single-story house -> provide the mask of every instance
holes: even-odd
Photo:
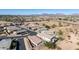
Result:
[[[5,28],[8,30],[6,31],[10,32],[20,30],[22,29],[15,26],[9,26]]]
[[[42,32],[37,34],[37,36],[46,41],[51,42],[49,41],[55,42],[56,39],[57,41],[56,36],[56,34],[52,31],[42,31]]]
[[[37,36],[28,36],[28,38],[33,45],[35,46],[39,45],[42,41],[42,39]]]

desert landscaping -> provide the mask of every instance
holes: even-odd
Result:
[[[79,26],[78,22],[73,22],[67,21],[65,22],[61,21],[57,21],[53,20],[53,22],[51,19],[50,21],[46,21],[36,22],[29,22],[32,23],[37,23],[41,26],[45,26],[45,25],[49,26],[49,30],[54,31],[58,34],[57,35],[61,37],[63,39],[61,39],[56,42],[57,48],[55,49],[60,50],[74,50],[72,49],[77,50],[79,49],[79,27],[77,26]],[[38,49],[44,50],[48,50],[49,49],[43,46],[45,45],[42,46],[41,44],[41,48]],[[77,24],[74,24],[75,23]],[[62,33],[61,34],[61,32],[62,32]]]

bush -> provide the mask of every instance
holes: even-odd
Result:
[[[45,26],[45,24],[42,25]]]
[[[62,20],[62,18],[57,18],[60,20]]]
[[[69,34],[68,36],[69,40],[71,36]]]
[[[50,29],[50,26],[46,25],[45,24],[45,28]]]
[[[69,20],[66,18],[62,20],[67,20],[65,21]]]
[[[57,39],[62,41],[63,40],[65,39],[61,37],[58,37]]]
[[[61,50],[62,48],[61,47],[57,47],[57,50]]]
[[[55,28],[57,26],[54,24],[53,23],[52,28]]]
[[[75,49],[78,50],[79,50],[79,48]]]
[[[79,42],[76,44],[79,45]]]
[[[59,22],[59,27],[60,27],[64,26],[60,23],[62,22]]]
[[[56,47],[56,44],[51,43],[53,42],[47,42],[47,41],[43,44],[47,47],[53,49]]]
[[[63,35],[63,33],[60,29],[58,33],[59,35]]]

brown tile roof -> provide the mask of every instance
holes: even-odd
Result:
[[[42,40],[37,36],[28,36],[28,38],[33,44],[38,45]]]

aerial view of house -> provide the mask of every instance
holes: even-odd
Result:
[[[10,9],[12,10],[8,9],[1,9],[0,12],[0,50],[79,50],[79,10],[77,9],[17,9],[19,10],[15,9]]]

